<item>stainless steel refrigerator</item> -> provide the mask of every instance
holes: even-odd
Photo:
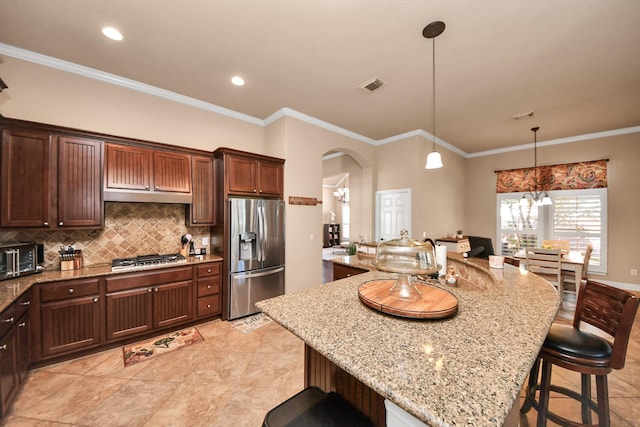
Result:
[[[255,302],[284,294],[284,264],[285,250],[284,227],[285,202],[278,200],[247,198],[234,198],[229,200],[230,247],[228,287],[228,320],[234,319],[256,313]]]

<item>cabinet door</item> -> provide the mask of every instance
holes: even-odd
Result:
[[[191,173],[190,156],[186,155],[159,151],[153,151],[153,158],[154,184],[154,191],[172,192],[187,193],[191,193]]]
[[[153,312],[152,307],[153,301],[152,288],[142,288],[107,294],[106,297],[106,314],[107,334],[106,338],[108,341],[115,340],[128,336],[140,334],[151,330],[153,326]]]
[[[367,272],[367,270],[360,269],[355,267],[346,266],[341,264],[333,263],[333,280],[339,280],[345,278],[350,277]]]
[[[30,324],[29,313],[25,313],[18,321],[16,325],[17,351],[16,369],[19,383],[23,383],[29,368],[31,351],[30,338],[31,327]]]
[[[183,281],[154,287],[154,296],[153,300],[154,312],[154,327],[160,328],[186,322],[193,319],[193,296],[192,292],[193,286],[193,281]]]
[[[192,181],[193,199],[192,204],[188,206],[188,217],[189,221],[188,225],[211,225],[215,225],[215,213],[214,209],[215,195],[213,162],[213,158],[192,156],[192,169],[193,177]]]
[[[105,187],[112,189],[137,190],[149,191],[151,183],[151,151],[147,149],[137,147],[112,144],[106,144],[106,158],[104,167],[105,171]]]
[[[16,328],[11,328],[7,334],[0,340],[0,404],[1,414],[5,415],[9,405],[18,388],[19,384],[18,376],[16,370],[17,353],[16,336]]]
[[[53,174],[51,168],[55,167],[51,162],[52,139],[51,134],[28,131],[9,129],[3,129],[2,134],[0,216],[0,227],[48,227],[50,220],[50,202]]]
[[[59,137],[58,150],[58,211],[57,226],[62,227],[99,227],[103,225],[103,207],[101,178],[102,174],[102,142],[96,140],[65,137]]]
[[[260,161],[258,166],[259,178],[259,193],[262,195],[266,195],[281,196],[283,192],[283,165],[278,163],[265,161]]]
[[[226,166],[228,185],[228,191],[236,193],[253,194],[257,194],[257,161],[253,159],[235,156],[227,156],[227,162]]]
[[[41,305],[41,322],[42,348],[43,356],[50,356],[100,345],[100,326],[101,316],[99,296],[88,296],[79,298],[57,301]]]

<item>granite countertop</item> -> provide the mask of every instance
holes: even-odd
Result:
[[[0,281],[0,311],[4,310],[20,296],[35,284],[67,280],[128,273],[137,272],[135,270],[112,272],[110,264],[105,263],[88,266],[78,270],[69,270],[65,271],[55,270],[46,270],[42,272],[9,280]],[[212,254],[208,254],[197,257],[187,257],[187,263],[181,263],[164,266],[159,266],[156,268],[173,268],[193,264],[216,261],[222,261],[222,257]],[[148,271],[154,269],[145,269],[140,271]]]
[[[514,403],[560,305],[560,298],[552,285],[536,276],[509,265],[502,270],[488,269],[488,261],[463,259],[450,254],[448,261],[464,278],[458,287],[448,287],[442,280],[436,285],[453,293],[458,299],[458,313],[451,318],[439,320],[408,320],[380,313],[362,304],[357,295],[358,286],[365,281],[394,276],[389,273],[374,271],[256,303],[257,307],[331,361],[403,409],[429,425],[438,426],[502,426]]]

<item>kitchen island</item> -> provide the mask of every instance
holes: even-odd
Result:
[[[509,265],[502,270],[489,269],[487,262],[482,260],[466,260],[451,254],[448,261],[461,275],[458,287],[449,287],[441,281],[434,285],[452,292],[458,299],[458,312],[452,317],[440,320],[409,320],[380,313],[362,304],[358,297],[358,286],[366,281],[395,276],[389,273],[373,271],[260,302],[257,307],[303,340],[307,346],[307,354],[318,354],[369,388],[375,393],[428,425],[439,426],[500,426],[513,422],[519,392],[543,342],[560,305],[560,298],[552,285],[536,276]]]

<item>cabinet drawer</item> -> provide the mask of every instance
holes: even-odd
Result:
[[[221,268],[221,262],[214,262],[216,263],[211,263],[203,265],[197,266],[197,277],[200,278],[220,274]]]
[[[220,276],[210,277],[211,278],[199,279],[197,282],[197,296],[201,297],[221,292],[220,291]]]
[[[41,301],[45,302],[75,298],[78,297],[94,295],[99,293],[99,279],[95,279],[93,280],[77,280],[45,284],[41,286]]]
[[[368,272],[369,271],[358,268],[347,266],[341,264],[333,263],[333,280],[337,280]]]
[[[15,304],[12,304],[0,313],[0,338],[8,331],[9,331],[12,326],[14,326],[17,320],[16,312],[15,308]]]
[[[215,294],[206,297],[198,298],[197,309],[197,316],[200,317],[217,314],[220,312],[220,303],[219,294]]]
[[[17,301],[15,302],[16,318],[20,318],[23,314],[29,310],[31,303],[31,290],[26,292],[26,293],[19,297]]]
[[[149,286],[155,286],[167,283],[186,281],[191,280],[193,275],[192,267],[181,267],[179,268],[170,268],[151,272],[151,271],[136,273],[125,274],[107,278],[106,280],[106,292],[108,293],[131,289],[148,287]]]

